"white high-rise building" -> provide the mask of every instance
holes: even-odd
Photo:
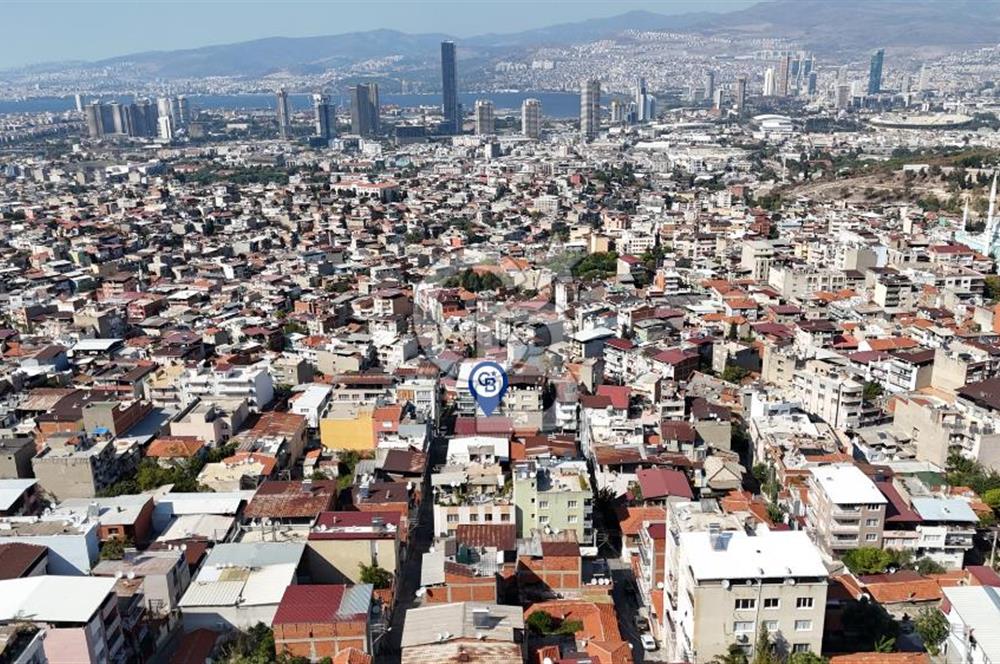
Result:
[[[494,105],[492,101],[480,99],[475,101],[475,129],[477,135],[491,135],[495,133],[495,120]]]
[[[284,88],[280,88],[276,94],[277,112],[277,117],[279,134],[282,139],[288,139],[291,133],[291,115],[287,92]]]
[[[596,137],[600,128],[600,102],[601,90],[600,81],[596,79],[589,79],[584,82],[581,89],[580,131],[582,136],[587,139]]]
[[[168,97],[159,97],[157,100],[157,114],[159,118],[165,117],[169,117],[173,119],[173,113],[171,99]]]
[[[522,106],[522,134],[527,137],[532,138],[538,138],[540,134],[541,122],[541,103],[539,99],[530,98],[523,101]]]
[[[764,75],[763,96],[775,96],[775,73],[774,69],[769,67],[765,71]]]
[[[174,124],[172,119],[169,114],[158,116],[158,134],[160,138],[166,141],[172,141],[174,138]]]

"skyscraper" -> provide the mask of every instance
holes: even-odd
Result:
[[[177,121],[178,126],[187,126],[191,119],[191,113],[189,101],[187,97],[183,95],[180,95],[176,97],[177,103],[178,114]]]
[[[736,90],[736,95],[735,102],[737,113],[741,115],[744,113],[746,101],[748,80],[746,76],[741,76],[737,79]]]
[[[89,138],[100,138],[103,134],[103,129],[100,103],[95,101],[85,107],[85,118]]]
[[[763,96],[769,97],[775,95],[775,73],[774,69],[769,67],[764,71],[763,92]]]
[[[462,126],[458,100],[456,50],[454,42],[444,40],[441,44],[442,98],[442,110],[447,131],[453,134],[460,133]]]
[[[538,138],[540,134],[541,120],[541,103],[538,99],[530,98],[524,100],[522,104],[522,134],[527,137],[532,138]]]
[[[78,112],[83,112],[84,109],[83,104],[83,99],[81,94],[77,93],[74,98],[75,100],[75,107]]]
[[[158,137],[168,142],[173,140],[174,136],[174,125],[173,120],[170,115],[163,115],[158,118]]]
[[[335,105],[331,103],[328,96],[324,94],[313,94],[313,103],[315,115],[315,126],[316,136],[327,141],[328,141],[336,136],[336,114]]]
[[[613,99],[610,103],[610,115],[612,124],[623,124],[626,120],[626,111],[627,113],[626,105],[621,101],[617,99]],[[634,106],[635,102],[634,101],[630,103]]]
[[[870,65],[867,93],[871,96],[879,93],[881,89],[882,76],[884,57],[884,49],[879,49],[872,54]]]
[[[580,129],[582,136],[587,139],[593,138],[599,133],[600,125],[600,100],[601,92],[600,81],[596,79],[588,79],[582,85],[581,92]]]
[[[647,102],[648,92],[645,77],[639,77],[636,82],[634,98],[634,102],[637,110],[637,121],[642,122],[650,119],[644,114],[647,107]]]
[[[379,130],[379,95],[377,83],[369,84],[359,84],[351,89],[351,129],[352,133],[365,137],[375,136]]]
[[[283,139],[288,139],[291,134],[291,116],[287,93],[284,88],[280,88],[277,93],[276,97],[277,105],[277,117],[279,136]]]
[[[494,104],[489,100],[481,99],[475,101],[475,131],[477,135],[490,135],[495,133],[495,127]]]
[[[715,97],[715,72],[711,70],[706,72],[704,90],[704,99],[710,102],[713,102]]]
[[[918,80],[917,89],[919,91],[927,90],[930,86],[930,71],[924,63],[920,69]]]
[[[780,59],[775,84],[775,88],[774,95],[784,97],[788,95],[789,87],[789,80],[791,64],[791,55],[787,54]]]
[[[158,117],[171,117],[173,120],[173,114],[171,101],[169,97],[159,97],[157,100],[157,113]]]

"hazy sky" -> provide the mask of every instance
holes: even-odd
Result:
[[[559,23],[612,15],[636,9],[668,13],[737,10],[754,4],[756,0],[663,0],[659,2],[626,0],[453,0],[449,1],[385,0],[238,1],[234,0],[132,0],[102,1],[0,0],[0,68],[40,62],[78,59],[91,60],[148,50],[171,50],[274,36],[312,36],[388,27],[409,32],[443,32],[460,37],[490,32],[511,32]]]

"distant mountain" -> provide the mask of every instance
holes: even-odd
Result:
[[[662,30],[748,38],[785,37],[821,54],[849,53],[879,47],[955,49],[997,44],[1000,39],[1000,0],[767,0],[745,9],[718,14],[703,12],[669,15],[640,11],[507,34],[492,33],[457,40],[465,58],[481,59],[528,47],[569,44],[614,37],[630,30]],[[377,30],[328,36],[296,38],[278,37],[182,50],[138,53],[99,61],[83,67],[127,67],[151,77],[261,76],[277,72],[320,73],[330,66],[389,56],[402,56],[425,66],[437,58],[439,41],[450,38],[443,34],[410,34],[392,30]],[[37,66],[33,70],[57,69]]]
[[[716,33],[743,34],[749,37],[780,36],[799,41],[805,47],[824,54],[879,47],[904,47],[969,48],[1000,43],[1000,1],[994,0],[771,0],[743,9],[716,16],[696,28],[702,31]]]
[[[236,43],[173,51],[153,51],[106,59],[93,64],[100,67],[128,64],[155,76],[168,77],[235,76],[261,76],[280,71],[290,71],[304,73],[324,71],[332,64],[342,64],[391,55],[425,56],[433,52],[447,35],[439,34],[410,34],[392,30],[376,30],[328,36],[294,38],[274,37]]]

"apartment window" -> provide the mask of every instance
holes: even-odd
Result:
[[[459,520],[459,516],[456,514],[448,514],[447,517],[447,523],[457,523]]]
[[[865,523],[866,527],[877,527],[879,523],[879,519],[866,519]]]
[[[501,516],[500,521],[503,522],[509,522],[510,520],[510,514],[508,513],[501,513],[500,518]]]
[[[569,515],[567,519],[568,523],[572,523],[573,524],[578,523],[579,520],[577,515]]]
[[[764,627],[769,633],[777,632],[779,628],[779,620],[766,620],[762,622]]]
[[[487,513],[485,514],[484,515],[484,521],[488,522],[492,522],[493,520],[493,516],[495,516],[491,513]]]
[[[763,609],[778,609],[780,606],[780,598],[763,598]]]
[[[798,597],[796,600],[796,609],[809,609],[813,608],[813,597]]]
[[[878,537],[879,536],[875,533],[868,533],[865,537],[865,541],[868,542],[873,542],[877,541]]]
[[[735,621],[733,629],[735,633],[752,633],[754,630],[754,621]]]
[[[567,501],[567,508],[572,509],[576,508],[578,505],[578,501],[574,500],[571,500]]]
[[[752,598],[745,598],[741,599],[735,599],[735,609],[739,611],[746,610],[754,610],[756,607],[756,600]]]
[[[539,522],[543,524],[545,524],[549,522],[549,516],[545,515],[541,515],[539,518]]]
[[[792,649],[792,653],[802,653],[809,652],[810,650],[809,644],[805,643],[796,643],[798,644],[793,644]]]
[[[870,504],[865,507],[869,510],[874,511],[880,510],[881,506],[882,505],[877,504]]]
[[[796,620],[794,623],[794,627],[795,631],[808,631],[812,630],[812,620]]]
[[[539,509],[544,509],[548,508],[548,501],[546,500],[539,500],[538,505]]]
[[[469,519],[470,523],[474,523],[478,522],[479,518],[478,514],[473,513],[469,515]]]

